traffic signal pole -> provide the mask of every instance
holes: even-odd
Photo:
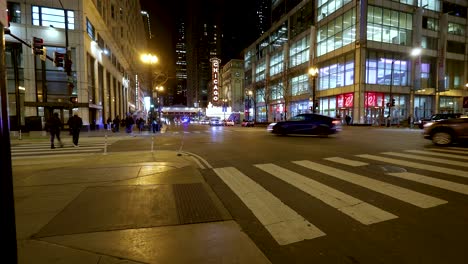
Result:
[[[18,259],[17,254],[17,243],[15,217],[14,198],[12,174],[11,152],[8,109],[6,78],[5,52],[4,31],[4,27],[2,23],[0,23],[0,39],[2,40],[0,46],[0,104],[1,108],[0,119],[0,169],[1,173],[0,180],[0,237],[4,247],[2,250],[2,258],[5,262],[12,263],[17,263]]]

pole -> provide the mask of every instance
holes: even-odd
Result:
[[[392,59],[391,68],[391,77],[390,84],[389,97],[389,101],[388,105],[389,111],[387,123],[387,127],[390,127],[391,125],[392,105],[393,93],[392,95],[393,85],[393,81],[394,67],[395,59]]]
[[[9,123],[6,79],[5,56],[4,27],[2,23],[0,23],[0,39],[2,40],[0,43],[0,104],[1,108],[0,123],[0,169],[1,173],[0,182],[0,227],[1,233],[0,237],[4,245],[2,258],[8,260],[9,263],[17,263],[18,259],[17,252],[17,243],[15,218],[14,197],[12,173],[11,150],[9,131]]]
[[[315,115],[316,111],[316,76],[313,76],[313,83],[312,87],[313,92],[312,97],[313,95],[313,107],[312,111]]]
[[[104,153],[102,154],[107,155],[107,134],[105,134],[105,140],[104,149]]]

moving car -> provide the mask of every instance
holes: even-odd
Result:
[[[433,115],[429,118],[419,120],[414,123],[416,125],[421,129],[423,129],[425,124],[429,122],[433,122],[443,120],[454,118],[459,118],[463,115],[460,113],[438,113],[440,114],[435,114]]]
[[[468,139],[468,117],[464,117],[462,118],[455,118],[443,120],[436,122],[427,123],[424,127],[424,133],[423,131],[424,138],[431,140],[434,144],[442,146],[446,146],[456,142],[460,142]]]
[[[253,120],[243,120],[242,124],[241,125],[241,126],[246,127],[254,127],[255,123]]]
[[[327,116],[316,114],[307,113],[297,115],[286,121],[282,121],[270,124],[266,130],[274,134],[282,135],[295,134],[312,135],[327,136],[341,131],[341,120]]]
[[[211,118],[210,119],[210,123],[209,121],[210,126],[222,126],[223,124],[223,123],[219,117],[213,117]]]

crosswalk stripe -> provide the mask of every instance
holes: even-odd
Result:
[[[367,163],[366,163],[358,161],[347,159],[339,157],[332,157],[328,158],[325,158],[323,159],[328,160],[334,162],[339,163],[350,166],[356,167],[361,166],[365,166],[369,164]]]
[[[448,147],[448,149],[456,150],[460,150],[465,151],[466,154],[467,149],[462,147]]]
[[[261,186],[238,170],[233,167],[227,167],[223,168],[215,168],[214,171],[233,191],[253,213],[269,232],[279,245],[286,245],[304,240],[317,238],[325,235],[325,233],[309,222]]]
[[[200,134],[202,132],[200,131],[194,131],[194,133]]]
[[[451,158],[459,159],[468,160],[468,156],[464,156],[451,154],[442,153],[438,153],[430,151],[412,150],[405,150],[405,152],[409,152],[412,153],[429,155],[436,156]]]
[[[431,162],[440,163],[458,166],[464,167],[468,167],[468,163],[467,162],[455,161],[445,159],[435,158],[424,156],[408,154],[393,152],[385,152],[381,154],[394,156],[404,158],[427,161]]]
[[[447,168],[435,166],[432,165],[413,162],[408,161],[389,158],[372,155],[366,154],[363,154],[359,155],[355,155],[358,157],[389,163],[419,169],[432,171],[457,176],[468,178],[468,173],[465,171]]]
[[[43,151],[37,151],[25,153],[19,153],[16,155],[15,156],[35,155],[44,154],[62,154],[75,153],[92,152],[96,152],[96,150],[84,150],[72,149],[60,151],[54,151],[58,149],[53,149],[55,150]],[[100,150],[102,150],[101,148]]]
[[[466,151],[455,150],[445,149],[431,149],[431,151],[442,152],[448,153],[461,154],[468,154],[468,152]]]
[[[257,164],[256,167],[288,183],[310,195],[335,208],[363,224],[368,225],[392,219],[398,218],[397,216],[369,204],[335,189],[329,187],[321,183],[294,172],[280,167],[273,164]]]
[[[408,180],[417,182],[436,187],[468,195],[468,185],[461,184],[440,179],[430,177],[418,174],[407,172],[403,172],[399,173],[386,173],[389,175],[397,177]]]
[[[309,169],[317,171],[337,178],[349,182],[369,189],[414,205],[423,208],[428,208],[447,203],[447,201],[420,193],[401,187],[366,177],[357,174],[312,162],[307,160],[300,161],[293,161],[293,163],[300,165]]]
[[[80,150],[101,150],[105,147],[104,146],[100,147],[96,147],[92,146],[86,147],[81,146],[78,148],[70,147],[66,147],[62,148],[58,147],[54,149],[50,149],[50,146],[49,146],[45,148],[38,148],[18,149],[13,149],[12,148],[11,153],[28,153],[26,152],[34,153],[38,150],[44,150],[44,151],[48,149],[49,152],[60,152],[68,150],[72,150],[72,149],[77,151]]]

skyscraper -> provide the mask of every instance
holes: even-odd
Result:
[[[175,69],[176,73],[176,93],[174,97],[174,104],[187,105],[187,69],[186,38],[185,17],[179,15],[176,22],[176,27],[177,31],[176,36],[176,65]]]

